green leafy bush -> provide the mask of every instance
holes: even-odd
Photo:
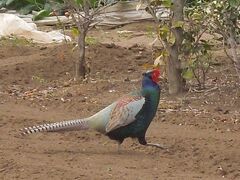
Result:
[[[43,18],[49,16],[50,12],[54,11],[52,10],[57,10],[62,8],[64,4],[64,0],[23,0],[0,0],[0,9],[1,7],[5,7],[8,9],[12,9],[16,10],[21,14],[28,14],[32,12],[32,11],[36,11],[38,12],[35,16],[34,14],[33,20],[38,20]]]

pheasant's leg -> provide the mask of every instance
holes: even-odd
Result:
[[[163,145],[155,143],[147,143],[145,137],[139,137],[138,140],[140,144],[147,146],[151,146],[163,149],[165,149],[167,148],[163,146]]]
[[[120,139],[122,140],[117,140],[118,144],[118,153],[120,153],[121,149],[121,145],[124,140],[125,139]]]
[[[122,143],[118,142],[118,153],[120,153],[121,149],[121,144]]]

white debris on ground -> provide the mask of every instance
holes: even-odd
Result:
[[[0,20],[1,24],[0,29],[0,38],[3,37],[11,36],[12,35],[16,36],[23,37],[37,43],[59,43],[66,40],[67,41],[71,41],[70,37],[63,34],[59,31],[55,31],[45,32],[37,30],[37,27],[35,23],[31,22],[28,23],[16,15],[12,14],[2,13],[0,13]]]

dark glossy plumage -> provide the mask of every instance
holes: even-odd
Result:
[[[139,143],[144,145],[146,144],[145,135],[146,132],[148,128],[156,113],[159,102],[160,96],[160,87],[157,83],[152,80],[151,76],[151,72],[150,72],[143,74],[142,87],[141,91],[137,93],[133,93],[132,95],[136,95],[141,96],[145,98],[145,102],[143,106],[136,116],[135,115],[136,120],[126,126],[124,126],[109,132],[107,134],[110,138],[111,139],[116,140],[120,143],[122,143],[126,137],[138,138],[139,142]]]

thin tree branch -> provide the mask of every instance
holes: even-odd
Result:
[[[158,25],[160,21],[159,20],[156,15],[156,9],[152,8],[150,0],[147,0],[147,7],[155,22],[155,29],[157,33],[158,31]],[[169,45],[166,41],[162,40],[162,39],[159,35],[157,36],[159,40],[163,47],[169,51],[170,51],[169,49]]]
[[[195,43],[196,43],[197,46],[202,36],[208,29],[209,28],[205,26],[205,28],[203,30],[198,36]]]
[[[71,16],[73,21],[77,26],[79,31],[81,28],[81,23],[78,21],[76,19],[73,13],[71,13]]]
[[[156,10],[152,8],[150,2],[151,4],[150,0],[147,0],[147,5],[148,9],[150,12],[150,13],[153,17],[156,24],[160,23],[159,22],[159,20],[156,15]]]

